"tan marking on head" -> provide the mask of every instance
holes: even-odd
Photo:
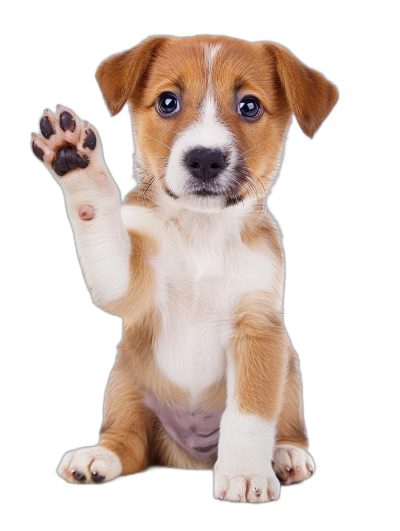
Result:
[[[162,178],[166,171],[169,156],[176,137],[198,119],[204,97],[211,94],[216,106],[218,118],[234,136],[236,149],[241,158],[242,169],[237,171],[237,177],[242,183],[238,191],[238,198],[266,195],[279,166],[282,148],[291,113],[294,112],[305,133],[312,136],[321,124],[337,100],[337,89],[318,73],[305,66],[283,47],[268,43],[253,43],[222,37],[200,36],[188,38],[156,37],[145,41],[133,49],[108,59],[99,68],[97,77],[111,111],[115,114],[127,100],[131,107],[140,162],[146,174],[158,176],[154,185],[168,193]],[[156,110],[157,98],[165,91],[176,93],[181,103],[181,110],[176,116],[167,118],[160,117]],[[263,111],[258,119],[252,122],[238,115],[237,108],[239,101],[246,96],[257,97]]]

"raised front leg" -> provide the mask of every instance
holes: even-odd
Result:
[[[124,297],[130,285],[130,268],[131,240],[122,223],[120,211],[120,196],[119,191],[105,164],[98,135],[94,128],[86,122],[82,123],[71,111],[58,107],[58,112],[56,116],[46,110],[40,122],[42,136],[34,135],[32,147],[36,156],[46,164],[64,192],[68,215],[72,225],[79,257],[85,277],[95,303],[101,307],[111,311],[114,303]]]
[[[234,324],[234,332],[228,355],[227,389],[227,406],[221,420],[218,458],[214,473],[214,490],[216,498],[234,501],[265,502],[279,497],[280,485],[272,467],[276,423],[281,410],[288,353],[286,334],[279,314],[274,313],[267,304],[268,296],[262,292],[244,297],[239,304]]]

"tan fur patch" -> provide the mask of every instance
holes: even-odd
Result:
[[[268,43],[253,43],[222,37],[201,36],[189,38],[157,37],[145,41],[135,48],[106,60],[99,68],[97,77],[107,103],[112,113],[117,113],[127,100],[132,112],[136,140],[141,156],[141,160],[146,176],[156,178],[152,186],[170,194],[163,180],[172,146],[176,137],[199,118],[201,105],[204,96],[210,88],[218,110],[218,118],[235,135],[248,176],[239,191],[240,197],[260,197],[266,194],[279,165],[282,145],[293,111],[305,133],[312,137],[336,102],[338,97],[336,88],[320,74],[305,66],[283,47]],[[182,109],[175,117],[165,119],[156,112],[157,99],[162,92],[172,92],[178,95],[181,101]],[[258,120],[250,122],[238,116],[237,107],[240,99],[249,95],[258,98],[264,111]],[[206,51],[212,49],[216,50],[210,67]]]
[[[235,393],[239,410],[244,413],[257,415],[269,421],[275,421],[281,411],[283,402],[283,394],[288,358],[288,345],[286,333],[282,323],[281,315],[274,311],[270,295],[265,292],[256,292],[243,297],[238,306],[235,321],[232,348],[235,362],[236,380]]]
[[[301,448],[306,449],[308,445],[308,439],[306,433],[304,422],[303,412],[302,389],[297,356],[292,347],[290,345],[289,350],[288,370],[287,370],[282,411],[280,413],[279,420],[277,426],[277,444],[290,444]]]
[[[131,241],[130,282],[128,289],[122,298],[105,308],[109,312],[123,317],[126,324],[132,324],[147,318],[156,312],[154,304],[154,297],[156,286],[156,280],[154,272],[148,262],[149,257],[157,255],[158,250],[158,246],[156,241],[149,236],[129,229],[128,234]]]

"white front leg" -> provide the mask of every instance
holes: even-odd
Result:
[[[227,406],[221,419],[218,458],[214,468],[214,494],[216,498],[225,500],[234,501],[264,502],[279,498],[280,485],[272,468],[272,462],[275,439],[275,426],[257,415],[245,414],[239,411],[234,391],[235,381],[235,372],[232,359],[228,359],[227,387],[228,391]]]
[[[36,156],[45,162],[63,189],[69,218],[73,229],[78,253],[85,278],[95,303],[101,307],[105,308],[122,297],[128,289],[130,277],[130,263],[131,245],[129,236],[122,223],[120,197],[119,191],[104,162],[99,137],[93,127],[81,122],[71,111],[59,108],[57,117],[46,111],[40,123],[42,136],[33,135],[33,149]]]
[[[77,249],[83,272],[94,301],[98,306],[107,308],[110,304],[122,298],[128,289],[130,277],[130,265],[131,243],[127,232],[122,223],[119,191],[106,168],[101,177],[102,181],[98,178],[88,174],[88,169],[85,176],[79,174],[66,179],[62,177],[62,186],[64,191],[69,219],[73,228]],[[83,187],[83,179],[87,180]]]

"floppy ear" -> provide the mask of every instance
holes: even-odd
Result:
[[[307,67],[303,64],[286,49],[280,46],[268,43],[266,47],[268,55],[272,57],[275,62],[277,72],[291,110],[295,114],[299,124],[305,134],[312,138],[335,104],[338,98],[338,92],[335,86],[327,80],[319,73]]]
[[[155,55],[157,50],[166,39],[165,37],[154,37],[144,41],[132,49],[117,55],[115,55],[104,61],[97,70],[96,77],[101,89],[106,103],[112,115],[116,114],[120,111],[130,95],[135,91],[143,78],[146,69]]]

